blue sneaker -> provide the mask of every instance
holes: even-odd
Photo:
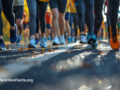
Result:
[[[3,40],[0,40],[0,51],[5,51],[6,49],[6,47]]]
[[[59,39],[57,38],[59,37],[54,37],[52,45],[59,45],[60,43]]]
[[[87,40],[86,35],[82,34],[80,36],[80,43],[85,44],[87,43]]]
[[[50,40],[52,40],[51,36],[48,36],[48,40],[52,41]]]
[[[68,37],[68,43],[71,43],[72,42],[72,38],[70,37]]]
[[[42,38],[42,40],[40,42],[40,46],[43,48],[47,48],[47,39],[46,38]]]
[[[59,37],[60,44],[65,44],[65,40],[64,35],[63,35]]]
[[[28,45],[28,48],[36,48],[37,47],[35,39],[31,38],[31,39]]]
[[[98,47],[97,46],[97,36],[93,34],[88,34],[87,36],[88,44],[89,44],[94,48]]]
[[[40,43],[39,42],[39,39],[36,38],[35,41],[36,39],[36,44]]]
[[[17,26],[15,24],[15,30],[10,30],[10,41],[11,43],[15,43],[17,40]]]
[[[17,40],[16,45],[20,45],[21,39],[22,41],[22,36],[20,35],[19,34]]]

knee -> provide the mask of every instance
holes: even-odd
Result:
[[[19,18],[18,20],[17,18],[16,23],[18,26],[22,26],[21,20]]]
[[[60,13],[59,16],[59,21],[61,22],[65,21],[65,14]]]
[[[53,10],[52,13],[52,19],[54,20],[58,20],[58,12],[55,10]]]

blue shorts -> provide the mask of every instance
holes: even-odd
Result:
[[[65,15],[65,20],[68,21],[69,21],[70,17],[70,13],[68,12],[66,12]]]

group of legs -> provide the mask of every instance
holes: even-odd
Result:
[[[82,34],[84,34],[85,30],[85,24],[87,24],[88,30],[87,38],[88,42],[88,44],[90,44],[94,47],[98,46],[97,45],[97,35],[102,23],[103,19],[103,13],[102,15],[103,5],[105,0],[75,0],[75,3],[78,15],[79,21],[79,27],[80,29]],[[118,48],[119,50],[119,45],[118,32],[117,25],[116,27],[118,15],[119,4],[119,0],[108,0],[109,8],[108,12],[108,16],[110,23],[110,39],[109,41],[112,48],[113,49],[117,50]],[[95,16],[95,20],[94,18]]]
[[[76,2],[74,2],[76,7],[78,19],[78,26],[80,30],[81,36],[85,38],[88,43],[89,44],[93,47],[97,47],[97,34],[101,26],[102,20],[103,20],[102,11],[104,0],[73,0]],[[35,38],[36,33],[40,32],[39,31],[39,26],[41,26],[41,36],[42,38],[40,42],[40,46],[46,48],[47,46],[47,42],[45,34],[45,14],[48,3],[48,2],[44,2],[33,0],[27,0],[27,2],[29,10],[30,19],[29,23],[30,33],[30,41],[28,45],[29,48],[36,48],[37,46]],[[52,14],[52,24],[53,40],[53,45],[65,44],[65,39],[64,35],[65,27],[65,12],[67,1],[68,0],[50,0],[49,2],[51,10]],[[109,17],[108,15],[110,22],[110,44],[113,49],[119,49],[119,46],[118,33],[116,25],[117,21],[119,4],[119,0],[108,0],[109,4]],[[17,41],[17,34],[14,15],[13,14],[13,0],[0,0],[0,12],[2,12],[2,9],[6,17],[10,24],[10,40],[13,44],[14,43]],[[5,49],[5,47],[3,39],[3,26],[2,19],[0,16],[0,47],[1,45],[0,49]],[[88,29],[88,33],[86,36],[85,27],[85,23],[86,24]],[[17,23],[19,22],[19,18],[16,22]],[[21,30],[20,26],[16,26],[20,29]],[[69,36],[71,36],[70,33],[69,31]],[[71,28],[67,26],[68,29]],[[75,35],[76,37],[76,33],[75,31]],[[19,32],[20,34],[22,33],[20,32]],[[82,42],[80,43],[85,43],[83,42]],[[68,23],[67,21],[66,23]],[[18,25],[20,25],[19,23]]]

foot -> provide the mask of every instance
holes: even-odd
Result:
[[[59,37],[60,44],[65,44],[65,40],[64,35],[63,35]]]
[[[114,50],[118,50],[119,48],[120,42],[119,44],[118,33],[118,28],[115,30],[117,30],[117,34],[113,35],[112,30],[111,32],[111,27],[110,29],[110,40],[109,41],[112,49]]]
[[[34,38],[31,38],[31,39],[28,45],[28,48],[36,48],[37,47],[36,42]]]
[[[15,43],[17,40],[17,26],[15,24],[15,30],[10,30],[10,41],[11,43]]]
[[[35,40],[37,45],[39,43],[39,39],[36,38]]]
[[[40,46],[43,48],[47,48],[47,39],[46,38],[42,38],[42,40],[40,42]]]
[[[80,43],[84,43],[82,44],[87,43],[87,39],[85,34],[81,34],[83,35],[80,35]]]
[[[71,43],[72,42],[72,38],[70,37],[68,37],[68,43]]]
[[[88,44],[89,44],[94,48],[98,47],[97,46],[97,39],[96,35],[92,34],[88,34],[87,36]]]
[[[6,49],[6,47],[3,40],[1,38],[0,41],[0,51],[5,51]]]
[[[60,43],[58,37],[54,37],[53,41],[53,45],[59,45]]]
[[[48,36],[48,40],[52,41],[50,40],[52,40],[51,36]]]

